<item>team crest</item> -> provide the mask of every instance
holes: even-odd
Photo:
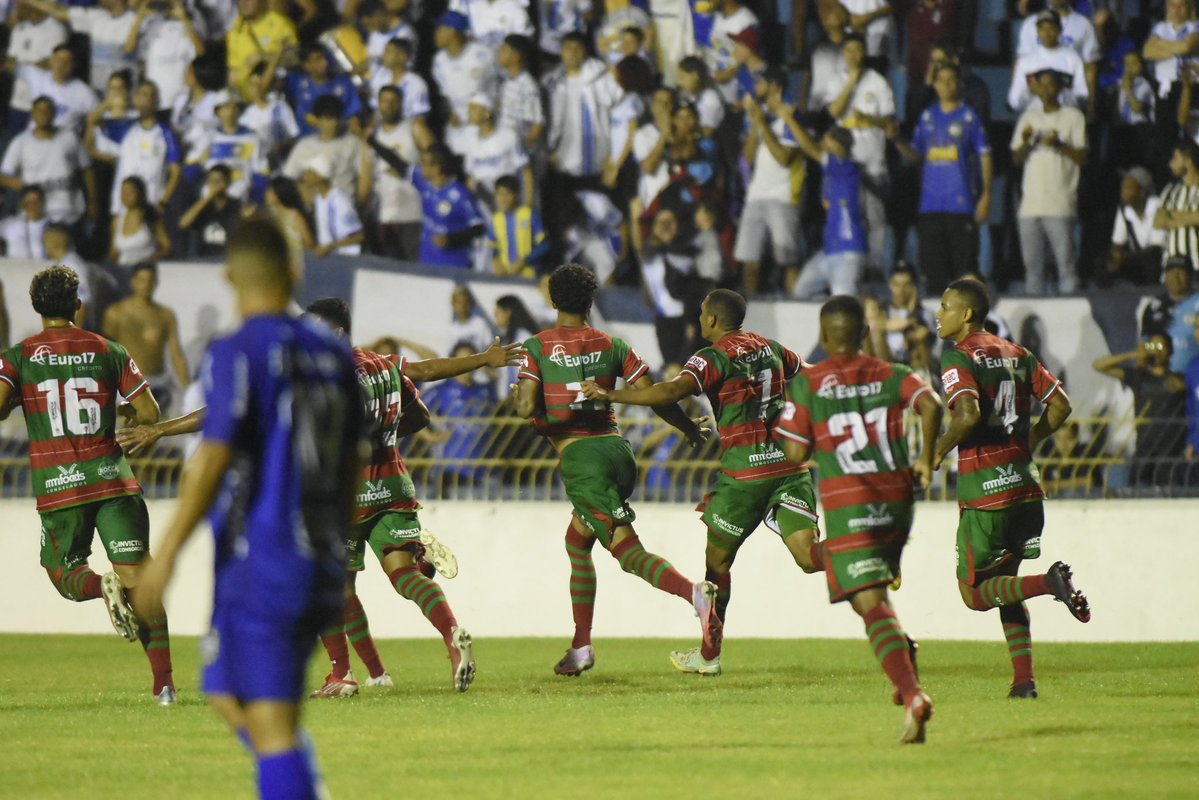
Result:
[[[957,138],[961,137],[963,132],[963,128],[961,124],[957,123],[952,123],[948,130],[951,137]]]
[[[443,217],[448,216],[452,210],[452,204],[447,200],[442,200],[437,205],[437,215]]]
[[[563,345],[559,344],[554,346],[548,359],[557,366],[566,366],[567,354]]]
[[[40,365],[45,365],[53,350],[47,345],[41,345],[33,353],[29,360],[33,363]]]

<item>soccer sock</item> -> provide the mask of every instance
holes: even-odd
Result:
[[[973,610],[982,610],[1018,604],[1029,598],[1050,593],[1047,576],[1042,575],[1023,577],[999,576],[985,580],[973,589]]]
[[[592,554],[595,539],[582,536],[571,527],[566,531],[565,544],[571,567],[569,587],[575,631],[571,644],[572,649],[590,645],[596,589],[596,577]]]
[[[346,677],[350,669],[349,649],[343,623],[340,621],[325,630],[321,635],[321,641],[331,664],[331,673],[335,678],[342,679]]]
[[[412,601],[418,605],[423,613],[440,633],[448,646],[451,640],[453,628],[457,627],[457,622],[439,585],[421,574],[416,564],[410,566],[399,568],[389,574],[389,578],[395,589],[401,596]]]
[[[166,686],[173,686],[173,672],[167,620],[165,616],[139,625],[138,634],[152,669],[154,684],[153,694],[157,695]]]
[[[717,588],[715,607],[716,613],[722,624],[726,621],[726,615],[727,607],[731,597],[731,572],[721,573],[710,568],[705,571],[705,580],[714,583]],[[701,656],[708,661],[720,656],[722,641],[718,641],[713,648],[706,645],[701,645]]]
[[[907,637],[893,609],[885,603],[881,603],[863,615],[868,637],[877,659],[905,702],[920,690],[920,684],[910,657]]]
[[[370,677],[375,678],[386,672],[369,629],[369,623],[363,607],[357,595],[353,594],[346,598],[344,609],[344,631],[350,642],[368,670]]]
[[[689,580],[680,573],[666,560],[645,550],[635,533],[610,549],[611,555],[617,559],[623,571],[637,575],[656,588],[691,602],[693,585]]]
[[[57,589],[63,597],[77,602],[81,602],[102,597],[101,584],[101,577],[90,569],[90,567],[83,565],[71,571],[68,575],[61,577],[51,576]]]
[[[301,749],[298,747],[284,752],[268,755],[258,755],[258,775],[259,793],[262,800],[317,800],[315,781],[309,763]]]
[[[1033,670],[1033,653],[1030,626],[1030,616],[1024,603],[1001,606],[1000,615],[1014,673],[1013,685],[1030,682],[1034,679]]]

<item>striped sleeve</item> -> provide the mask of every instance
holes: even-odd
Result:
[[[7,350],[0,354],[0,380],[15,389],[19,388],[19,372],[17,366],[17,358],[19,354],[19,348],[15,347]]]
[[[900,382],[900,396],[904,406],[915,413],[917,402],[922,395],[932,390],[930,384],[905,365],[897,364],[893,367],[898,374],[903,376]]]
[[[524,360],[518,371],[518,378],[531,380],[541,383],[542,379],[539,365],[537,361],[536,354],[541,352],[540,348],[541,342],[534,337],[525,341],[524,346],[525,351]]]
[[[969,356],[955,348],[951,348],[942,353],[942,384],[946,399],[946,405],[951,408],[958,398],[965,394],[972,394],[977,398],[980,394],[979,389]]]
[[[119,387],[120,394],[128,401],[132,400],[150,387],[140,369],[130,355],[123,348],[115,351],[118,359],[118,365],[120,370]]]
[[[1061,381],[1053,375],[1034,357],[1030,353],[1029,357],[1034,365],[1031,378],[1033,391],[1040,402],[1044,403],[1061,390]]]
[[[630,345],[622,340],[614,339],[614,345],[624,351],[621,363],[622,376],[627,384],[632,384],[649,373],[648,365],[647,365]]]
[[[689,376],[696,385],[693,395],[698,395],[720,384],[722,376],[715,359],[715,348],[709,347],[696,353],[687,361],[680,374]]]
[[[809,402],[811,394],[807,391],[808,383],[802,378],[791,383],[787,389],[787,401],[775,427],[775,435],[810,446],[813,442],[814,436]]]

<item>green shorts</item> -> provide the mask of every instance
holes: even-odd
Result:
[[[886,503],[853,505],[825,512],[827,538],[826,575],[831,603],[848,599],[855,593],[876,586],[889,584],[899,576],[902,551],[908,539],[914,516],[914,504],[911,500]]]
[[[631,448],[626,440],[619,436],[602,436],[579,439],[567,446],[563,452],[560,465],[567,495],[573,506],[574,512],[607,549],[610,545],[612,532],[618,526],[631,524],[636,517],[627,501],[633,492],[638,478],[638,468]]]
[[[119,565],[141,563],[148,554],[149,518],[143,497],[138,494],[112,497],[65,508],[41,512],[41,565],[57,580],[86,563],[91,553],[94,534],[98,532],[110,562]]]
[[[696,508],[707,526],[709,544],[726,551],[736,551],[744,540],[763,522],[784,539],[797,531],[815,529],[818,522],[813,481],[810,472],[807,470],[779,477],[760,480],[740,480],[721,473],[714,488]],[[788,512],[784,514],[785,522],[780,524],[779,511]]]
[[[1013,556],[1022,559],[1037,559],[1040,555],[1040,546],[1044,520],[1043,501],[1036,500],[993,511],[984,511],[967,508],[961,510],[956,544],[958,581],[974,586],[982,577],[978,574],[991,571]]]
[[[418,541],[421,527],[416,511],[404,511],[393,510],[380,513],[354,525],[354,537],[346,542],[347,552],[347,567],[349,571],[363,571],[365,567],[365,547],[368,542],[381,564],[387,552],[401,549],[407,544]]]

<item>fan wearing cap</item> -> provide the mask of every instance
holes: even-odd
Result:
[[[705,50],[704,55],[718,88],[727,104],[736,104],[738,100],[736,78],[741,66],[733,57],[734,37],[740,35],[739,41],[754,51],[758,51],[760,44],[759,22],[755,14],[738,0],[720,0],[711,33],[711,42]]]
[[[1097,75],[1097,66],[1102,54],[1094,23],[1087,16],[1074,10],[1071,0],[1048,0],[1048,8],[1037,14],[1029,15],[1021,25],[1017,49],[1017,56],[1030,55],[1040,47],[1039,25],[1046,11],[1056,13],[1061,29],[1060,37],[1061,43],[1075,50],[1090,70],[1093,64]],[[1095,83],[1087,81],[1094,97]]]
[[[1037,104],[1037,97],[1032,85],[1035,75],[1044,70],[1051,69],[1063,75],[1059,100],[1060,104],[1083,108],[1091,94],[1091,89],[1097,76],[1096,65],[1087,66],[1077,51],[1061,41],[1062,24],[1057,12],[1048,9],[1039,13],[1036,18],[1036,30],[1041,44],[1029,53],[1018,58],[1012,74],[1012,79],[1007,98],[1009,107],[1017,112]]]
[[[219,163],[225,165],[230,173],[229,196],[241,200],[260,200],[266,187],[268,167],[265,146],[256,132],[240,124],[240,119],[244,105],[241,99],[227,90],[223,90],[217,93],[215,104],[218,123],[208,146],[200,158],[206,172]]]
[[[1111,240],[1112,247],[1107,266],[1109,275],[1114,278],[1142,285],[1152,285],[1158,283],[1161,271],[1163,249],[1166,241],[1166,231],[1154,227],[1154,220],[1161,201],[1154,196],[1152,176],[1145,167],[1134,167],[1123,174],[1120,190],[1120,200],[1115,219]]]
[[[435,40],[437,51],[432,62],[432,75],[447,106],[445,110],[448,123],[445,133],[445,141],[455,152],[462,153],[463,134],[468,118],[468,108],[471,98],[480,93],[494,95],[498,80],[496,58],[490,49],[467,38],[471,23],[465,15],[456,11],[447,11],[436,19]]]
[[[317,99],[324,96],[334,96],[342,102],[342,118],[355,133],[361,129],[358,117],[362,110],[362,103],[356,87],[349,76],[332,72],[329,57],[321,45],[309,45],[302,50],[302,68],[289,72],[284,91],[295,113],[302,136],[315,132],[314,105]]]
[[[464,171],[467,177],[467,184],[489,211],[495,209],[495,181],[504,175],[519,174],[524,188],[525,202],[536,206],[535,182],[529,159],[513,129],[498,126],[493,101],[489,95],[478,92],[470,101],[468,108],[469,125],[465,138]]]
[[[477,201],[469,189],[457,179],[454,162],[455,158],[447,146],[437,143],[422,152],[420,168],[414,171],[412,179],[422,198],[423,218],[420,249],[420,262],[427,265],[470,269],[472,263],[472,246],[475,240],[486,233],[484,220],[479,211]]]
[[[320,257],[334,253],[340,255],[361,255],[365,233],[362,223],[349,196],[332,184],[332,164],[329,156],[321,154],[309,161],[303,172],[302,182],[305,189],[312,197],[312,207],[316,230],[316,246],[313,251]]]

